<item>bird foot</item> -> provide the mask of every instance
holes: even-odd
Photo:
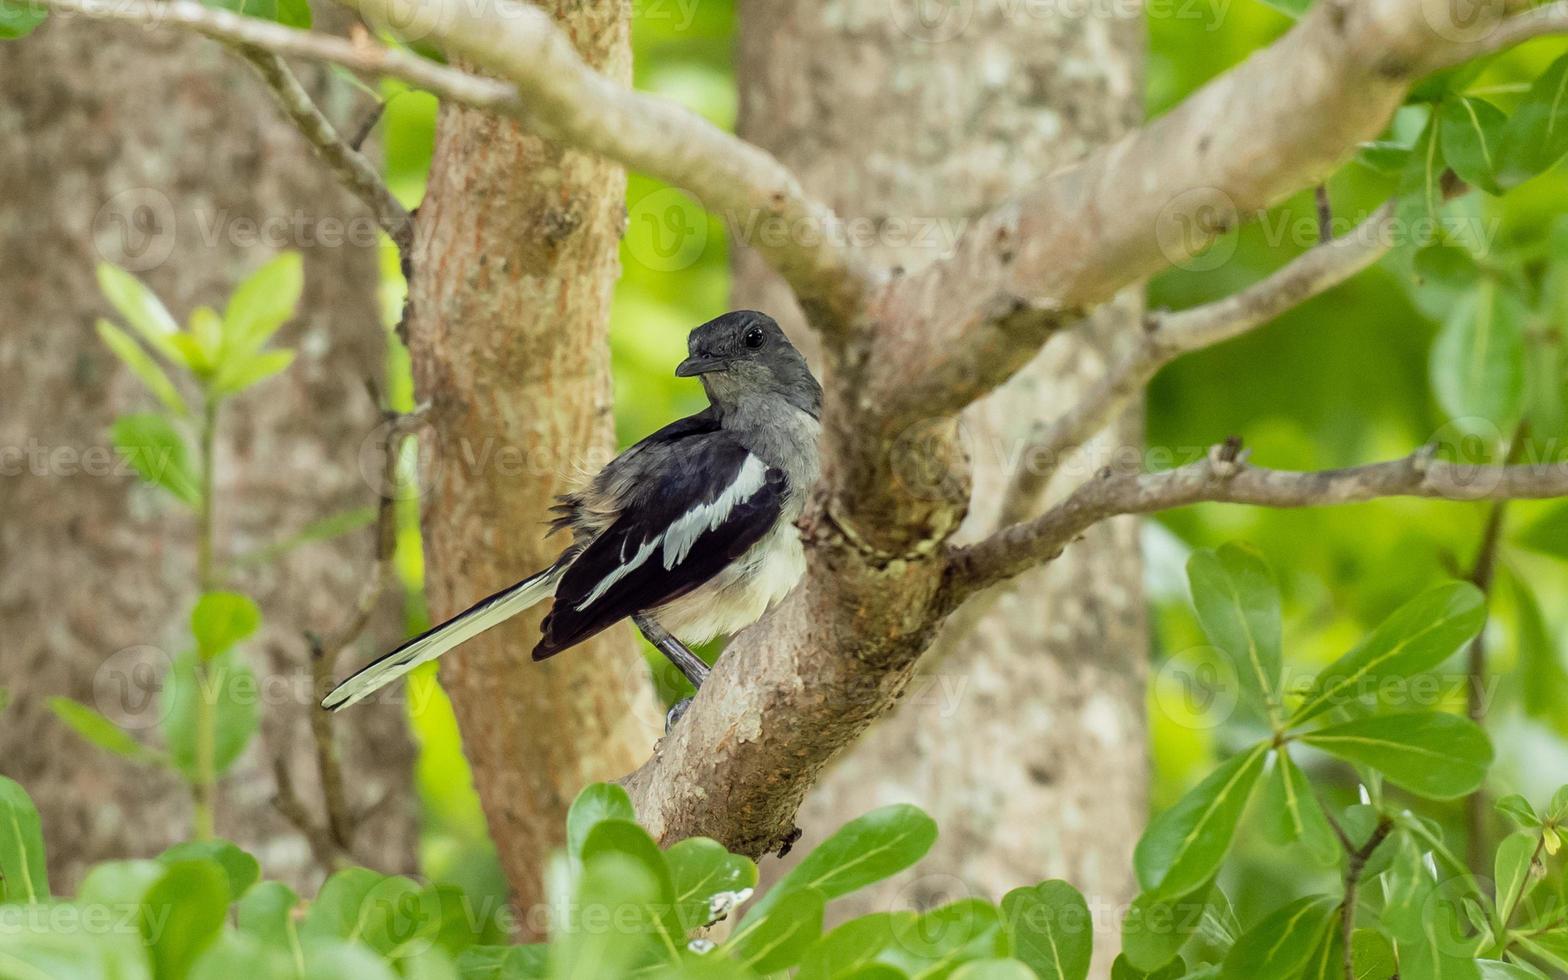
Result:
[[[668,734],[684,715],[694,699],[687,696],[671,706],[667,712],[665,722],[665,733]]]

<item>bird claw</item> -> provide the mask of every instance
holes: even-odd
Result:
[[[665,721],[665,733],[668,734],[684,715],[694,699],[688,696],[677,702],[668,709]]]

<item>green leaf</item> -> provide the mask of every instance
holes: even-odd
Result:
[[[309,909],[299,933],[302,944],[325,940],[347,940],[363,944],[382,956],[395,959],[432,942],[441,925],[439,901],[434,892],[405,877],[382,875],[364,868],[347,868],[332,875],[324,884]]]
[[[686,932],[708,924],[745,899],[758,883],[757,865],[743,856],[732,854],[719,843],[710,839],[698,837],[681,840],[663,852],[674,890],[674,903],[681,927]]]
[[[808,949],[801,961],[795,980],[826,980],[844,975],[871,962],[894,941],[895,929],[908,928],[917,918],[917,912],[901,910],[894,912],[879,912],[853,919],[830,931]]]
[[[233,980],[242,976],[246,980],[297,980],[296,965],[289,952],[284,949],[267,947],[254,936],[225,930],[196,959],[189,972],[189,980]]]
[[[1553,62],[1534,83],[1516,108],[1503,133],[1498,170],[1498,182],[1505,188],[1515,186],[1548,169],[1568,151],[1568,54]]]
[[[1093,924],[1086,901],[1076,889],[1065,881],[1051,880],[1032,887],[1015,889],[1004,896],[1001,905],[1004,929],[1011,942],[1014,955],[1029,966],[1037,976],[1046,980],[1084,980],[1088,975],[1093,946]]]
[[[47,8],[31,0],[0,0],[0,40],[8,40],[21,38],[32,32],[47,17]]]
[[[1195,550],[1186,567],[1197,615],[1211,642],[1229,655],[1239,679],[1254,701],[1272,716],[1280,705],[1281,642],[1280,594],[1265,560],[1254,551],[1238,544],[1226,544],[1216,551]]]
[[[257,859],[229,841],[218,839],[198,841],[190,841],[177,844],[163,852],[158,858],[159,862],[167,864],[193,860],[210,860],[225,871],[230,901],[239,900],[260,877],[260,867]]]
[[[1298,724],[1343,703],[1357,700],[1369,689],[1374,691],[1389,679],[1402,679],[1436,667],[1478,634],[1486,618],[1485,597],[1470,583],[1452,582],[1429,590],[1402,606],[1380,624],[1364,642],[1324,670],[1315,679],[1313,692],[1294,713],[1290,723]]]
[[[457,969],[462,980],[545,980],[549,975],[547,960],[548,947],[543,944],[530,944],[521,946],[473,946],[462,951],[457,960]]]
[[[276,0],[277,4],[276,20],[285,26],[303,30],[311,28],[312,22],[312,13],[307,0]]]
[[[1494,859],[1494,875],[1496,906],[1495,932],[1500,936],[1511,921],[1516,910],[1536,880],[1532,874],[1532,868],[1541,845],[1537,833],[1517,832],[1508,836],[1499,844]]]
[[[236,565],[258,565],[277,559],[306,543],[329,540],[371,525],[378,519],[378,507],[368,506],[341,511],[313,521],[296,531],[279,540],[244,553],[233,560]]]
[[[187,336],[195,343],[194,351],[182,344],[181,349],[185,351],[192,370],[204,375],[209,375],[224,365],[224,331],[222,321],[216,311],[207,306],[198,306],[192,312],[188,322],[189,330]]]
[[[1190,893],[1171,899],[1158,899],[1145,892],[1135,898],[1122,922],[1123,954],[1132,966],[1146,973],[1156,974],[1173,962],[1179,962],[1178,953],[1200,929],[1212,894],[1216,891],[1211,880]]]
[[[1359,928],[1353,932],[1351,945],[1354,980],[1391,980],[1398,974],[1398,966],[1393,943],[1381,933],[1372,928]]]
[[[222,317],[223,355],[224,364],[248,362],[295,313],[303,290],[303,265],[300,253],[290,251],[282,253],[262,266],[235,289]],[[303,6],[303,0],[297,0],[298,5]]]
[[[279,349],[248,355],[242,359],[224,361],[213,382],[213,390],[216,394],[226,396],[236,394],[286,370],[292,363],[295,357],[295,351]]]
[[[1284,845],[1300,842],[1315,861],[1323,865],[1334,863],[1340,855],[1340,844],[1318,802],[1306,777],[1283,748],[1275,751],[1275,764],[1265,785],[1262,807],[1264,836],[1272,843]]]
[[[1220,975],[1223,980],[1256,980],[1260,978],[1283,978],[1293,976],[1305,967],[1322,940],[1327,929],[1332,928],[1340,900],[1322,895],[1303,898],[1287,905],[1266,917],[1241,936],[1225,961]]]
[[[197,643],[199,653],[204,660],[209,660],[227,651],[254,633],[260,625],[261,615],[256,603],[247,596],[233,592],[219,591],[205,593],[198,599],[191,616],[191,629]]]
[[[1519,794],[1511,794],[1498,800],[1495,805],[1497,811],[1508,817],[1521,827],[1528,828],[1536,828],[1540,826],[1542,821],[1526,798]]]
[[[1512,963],[1494,960],[1477,960],[1475,965],[1479,971],[1480,980],[1548,980],[1545,974],[1533,967],[1520,963]]]
[[[1419,795],[1435,799],[1448,799],[1471,793],[1483,783],[1493,755],[1491,744],[1484,731],[1467,719],[1439,711],[1383,715],[1361,719],[1301,735],[1302,741],[1345,760],[1382,772],[1391,782]]]
[[[1123,953],[1116,958],[1112,965],[1110,980],[1179,980],[1188,975],[1186,963],[1179,957],[1171,961],[1161,968],[1151,972],[1139,968]]]
[[[223,870],[211,860],[177,861],[169,865],[163,877],[148,890],[141,906],[140,931],[148,948],[156,975],[162,980],[183,980],[198,957],[217,936],[226,918],[228,906],[228,884]]]
[[[168,376],[150,355],[126,333],[107,320],[99,319],[95,327],[99,337],[111,350],[169,410],[180,416],[189,415],[188,407]]]
[[[1225,762],[1172,807],[1152,819],[1135,849],[1134,862],[1140,887],[1157,898],[1172,898],[1190,893],[1212,877],[1225,858],[1239,820],[1264,765],[1268,747],[1265,742]]]
[[[1305,14],[1312,4],[1312,0],[1261,0],[1268,6],[1293,19],[1298,19]]]
[[[1525,327],[1529,316],[1528,307],[1512,288],[1491,277],[1483,278],[1473,292],[1460,297],[1433,345],[1430,363],[1431,383],[1441,406],[1463,430],[1481,434],[1510,432],[1524,410],[1526,367]]]
[[[600,853],[583,860],[568,920],[553,938],[551,953],[552,975],[563,978],[619,977],[629,974],[633,968],[663,957],[674,958],[675,953],[648,924],[654,916],[650,911],[664,900],[666,886],[646,863],[630,855],[612,851]],[[605,923],[614,923],[615,928],[606,928]]]
[[[635,821],[635,813],[629,794],[620,785],[609,783],[595,783],[587,786],[575,798],[568,811],[566,826],[566,844],[568,853],[576,861],[581,859],[584,842],[595,825],[604,820],[618,820]]]
[[[190,466],[186,444],[167,419],[154,414],[131,414],[116,419],[111,428],[111,438],[117,450],[146,482],[163,488],[188,505],[195,506],[200,496],[197,478]]]
[[[0,775],[0,903],[19,903],[30,904],[48,901],[50,897],[39,813],[25,790],[13,780]]]
[[[52,712],[88,742],[122,757],[140,762],[148,762],[157,760],[157,755],[145,747],[104,715],[81,703],[65,697],[52,697],[47,701]]]
[[[971,898],[936,908],[912,920],[894,921],[894,940],[879,957],[881,961],[904,970],[912,976],[941,976],[958,964],[968,961],[1006,955],[1008,940],[1003,930],[998,910],[988,902]]]
[[[1568,785],[1564,785],[1557,790],[1548,804],[1547,813],[1550,819],[1558,821],[1568,819]]]
[[[1559,733],[1568,736],[1568,669],[1565,665],[1556,633],[1549,627],[1528,581],[1518,575],[1510,574],[1508,578],[1516,611],[1516,634],[1518,650],[1517,676],[1519,681],[1520,697],[1525,714],[1555,727]]]
[[[291,888],[279,882],[267,881],[255,885],[245,892],[236,909],[237,926],[240,931],[253,935],[269,947],[297,951],[300,945],[300,937],[293,913],[301,899]]]
[[[1423,286],[1432,285],[1456,294],[1472,290],[1481,277],[1481,270],[1469,249],[1463,245],[1444,240],[1418,249],[1412,259],[1412,268]]]
[[[822,924],[826,896],[818,889],[807,888],[793,891],[772,905],[765,915],[751,920],[728,940],[722,948],[743,966],[760,974],[770,974],[784,970],[798,963],[808,949],[822,934]]]
[[[170,758],[178,770],[193,780],[197,775],[197,724],[201,701],[213,704],[215,719],[214,763],[216,774],[225,772],[240,755],[259,726],[259,689],[254,675],[237,651],[231,650],[208,661],[204,670],[199,670],[196,652],[187,650],[173,660],[160,697],[165,700],[161,725]]]
[[[818,889],[830,900],[890,876],[912,865],[924,855],[935,841],[937,830],[934,821],[919,808],[908,804],[895,804],[876,809],[847,823],[816,848],[753,904],[741,923],[742,927],[765,914],[769,908],[794,890]]]
[[[1441,150],[1446,163],[1457,175],[1468,183],[1493,195],[1501,193],[1496,177],[1503,134],[1508,122],[1507,116],[1495,106],[1479,98],[1456,95],[1444,100],[1439,109]]]
[[[101,262],[97,267],[97,279],[101,290],[107,300],[133,330],[156,351],[172,362],[183,363],[185,358],[172,339],[180,332],[177,322],[154,293],[133,275],[111,264]]]
[[[1399,174],[1409,167],[1412,150],[1410,146],[1390,141],[1375,141],[1361,144],[1358,148],[1355,161],[1377,173],[1391,176]]]
[[[637,823],[624,819],[602,819],[593,825],[582,845],[581,859],[586,864],[605,855],[616,855],[636,861],[658,885],[657,900],[640,911],[640,920],[657,934],[672,956],[684,943],[685,931],[674,904],[675,893],[673,880],[664,856],[648,833]]]

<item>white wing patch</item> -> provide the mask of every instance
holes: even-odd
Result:
[[[622,563],[598,583],[585,599],[576,606],[577,611],[582,611],[596,601],[618,581],[642,565],[652,554],[664,536],[660,535],[643,543],[629,561],[623,559]]]
[[[667,570],[672,569],[687,557],[691,549],[703,533],[716,529],[726,520],[734,507],[748,499],[762,487],[766,479],[767,465],[754,454],[748,454],[734,481],[720,496],[710,503],[697,505],[675,521],[663,534],[663,565]]]
[[[755,455],[748,454],[734,481],[720,496],[710,503],[696,505],[670,525],[664,532],[641,544],[635,554],[627,558],[623,541],[618,566],[595,585],[594,589],[575,607],[580,613],[599,599],[620,580],[644,564],[662,542],[663,550],[662,563],[666,570],[672,569],[685,559],[703,533],[716,529],[726,520],[735,506],[750,498],[765,484],[768,466]]]

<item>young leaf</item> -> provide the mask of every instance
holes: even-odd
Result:
[[[1340,845],[1310,786],[1306,777],[1283,748],[1275,751],[1276,762],[1265,786],[1261,810],[1264,815],[1263,829],[1266,838],[1273,843],[1284,845],[1300,842],[1317,863],[1326,865],[1338,860]]]
[[[1515,186],[1548,169],[1568,151],[1568,54],[1553,62],[1533,84],[1504,129],[1499,156],[1498,181],[1503,188]]]
[[[1457,425],[1469,431],[1511,431],[1524,409],[1526,368],[1525,329],[1530,310],[1510,286],[1490,277],[1484,277],[1472,293],[1460,297],[1433,345],[1430,362],[1431,383],[1440,404]]]
[[[1419,795],[1436,799],[1449,799],[1470,793],[1482,784],[1492,759],[1492,747],[1484,731],[1468,719],[1438,711],[1373,716],[1303,734],[1300,740],[1347,761],[1380,771],[1392,782]]]
[[[111,428],[111,438],[117,450],[145,481],[163,488],[188,505],[195,506],[200,495],[196,476],[190,466],[185,442],[163,416],[148,414],[131,414],[116,419]]]
[[[1511,794],[1498,800],[1495,805],[1497,810],[1523,828],[1535,828],[1541,826],[1541,819],[1526,798],[1519,794]]]
[[[295,351],[279,349],[250,354],[241,359],[226,360],[213,381],[213,392],[224,396],[236,394],[287,369],[295,358]]]
[[[914,864],[928,851],[937,835],[935,822],[919,808],[908,804],[895,804],[876,809],[847,823],[816,848],[754,903],[741,922],[742,927],[765,914],[770,907],[792,891],[816,888],[830,900],[890,876]]]
[[[1134,865],[1141,888],[1156,898],[1172,898],[1192,892],[1215,874],[1228,852],[1235,829],[1263,767],[1269,746],[1265,742],[1228,760],[1171,807],[1152,819],[1135,849]]]
[[[1453,582],[1428,590],[1402,606],[1377,627],[1368,639],[1317,675],[1313,692],[1294,713],[1290,723],[1298,724],[1340,704],[1357,699],[1369,689],[1374,690],[1386,679],[1402,679],[1435,667],[1478,634],[1486,618],[1485,597],[1470,583]]]
[[[753,920],[735,933],[722,947],[729,955],[743,966],[759,974],[767,975],[785,970],[799,962],[809,947],[821,936],[823,915],[826,896],[814,887],[792,892],[774,904],[764,916]]]
[[[156,976],[170,980],[184,980],[196,959],[217,937],[226,918],[228,906],[228,887],[224,872],[216,863],[206,860],[172,862],[163,876],[146,893],[141,906],[140,931],[147,946]]]
[[[1225,961],[1220,976],[1224,980],[1254,980],[1265,977],[1291,977],[1307,965],[1327,929],[1332,927],[1339,902],[1336,898],[1320,895],[1303,898],[1287,905],[1266,917],[1240,938]]]
[[[214,754],[215,772],[221,775],[238,758],[259,726],[258,686],[254,674],[236,651],[230,650],[211,659],[199,673],[196,651],[187,651],[173,660],[161,694],[165,704],[161,726],[170,757],[177,769],[189,778],[197,777],[197,723],[200,701],[204,699],[212,703],[216,720]]]
[[[1280,699],[1281,647],[1281,619],[1279,591],[1267,564],[1254,550],[1235,544],[1228,544],[1215,551],[1205,549],[1194,552],[1186,566],[1196,612],[1211,642],[1228,654],[1245,689],[1270,714],[1277,711]]]
[[[109,263],[100,263],[97,267],[97,279],[103,295],[134,331],[155,350],[172,362],[181,363],[185,359],[173,342],[173,337],[179,333],[178,324],[155,294],[134,276]]]
[[[1494,873],[1496,909],[1495,930],[1499,936],[1506,930],[1515,912],[1535,881],[1531,871],[1541,843],[1537,834],[1526,832],[1517,832],[1510,835],[1499,844],[1494,860]]]
[[[744,899],[757,884],[758,876],[756,865],[744,856],[732,854],[719,843],[707,838],[696,837],[681,840],[664,852],[674,890],[674,903],[682,928],[687,932],[708,924]]]
[[[188,333],[181,336],[190,338],[194,343],[194,350],[182,343],[181,348],[185,352],[191,369],[201,375],[209,375],[224,365],[223,328],[221,319],[215,310],[207,306],[198,306],[190,313]]]
[[[238,286],[232,295],[222,317],[224,363],[248,362],[294,313],[299,302],[303,286],[303,267],[300,253],[284,252],[265,264]]]
[[[1507,116],[1495,106],[1481,99],[1459,95],[1445,99],[1439,109],[1441,150],[1446,163],[1463,180],[1491,194],[1501,193],[1496,177],[1501,141],[1508,122]]]
[[[0,775],[0,903],[34,904],[48,901],[50,897],[39,814],[31,799],[19,784]]]
[[[206,592],[198,599],[191,616],[191,629],[197,643],[199,653],[204,660],[209,660],[228,650],[254,633],[260,624],[260,612],[255,602],[246,596],[236,592]]]
[[[160,854],[157,860],[166,865],[188,860],[209,860],[221,867],[225,873],[228,885],[230,902],[239,900],[260,877],[260,867],[257,859],[228,840],[215,840],[190,841],[177,844]]]
[[[1088,976],[1093,945],[1093,924],[1086,901],[1076,889],[1065,881],[1050,880],[1030,888],[1018,888],[1004,895],[1001,905],[1004,930],[1011,941],[1014,956],[1025,963],[1043,980],[1083,980]]]
[[[109,719],[95,710],[69,698],[56,696],[49,699],[48,704],[52,712],[88,742],[122,757],[140,762],[154,761],[157,755],[149,750]]]
[[[581,859],[583,845],[594,826],[601,821],[610,819],[635,821],[635,814],[629,794],[621,786],[611,783],[595,783],[587,786],[580,792],[569,807],[566,824],[566,841],[568,853],[575,859]]]
[[[187,406],[170,379],[158,364],[134,339],[107,320],[99,319],[96,325],[97,334],[105,344],[169,410],[182,417],[189,414]]]

